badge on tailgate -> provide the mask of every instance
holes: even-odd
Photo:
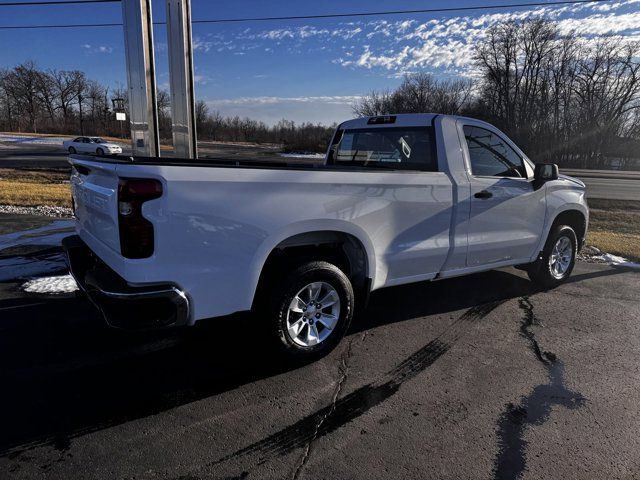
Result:
[[[109,199],[114,194],[113,190],[95,185],[90,185],[84,184],[79,186],[78,184],[77,193],[80,198],[80,204],[84,204],[85,207],[94,209],[106,214],[109,214]]]

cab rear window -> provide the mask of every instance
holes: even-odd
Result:
[[[427,171],[438,171],[433,129],[429,127],[398,127],[396,128],[372,128],[339,130],[336,134],[330,153],[329,163],[336,165],[364,166],[373,168],[422,170]]]

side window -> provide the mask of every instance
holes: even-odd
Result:
[[[352,165],[383,168],[404,169],[434,171],[438,170],[435,146],[431,127],[385,128],[349,129],[337,133],[332,146],[329,159],[330,163],[341,165]]]
[[[86,137],[82,139],[82,142],[85,143],[91,143],[89,138],[86,138]]]
[[[523,160],[510,146],[494,133],[486,129],[467,125],[463,127],[466,140],[469,152],[472,174],[479,176],[488,176],[509,177],[526,178],[527,175]]]
[[[80,137],[76,138],[72,141],[75,143],[79,143],[82,142],[82,138]]]

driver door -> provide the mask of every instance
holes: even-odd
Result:
[[[459,131],[464,134],[464,147],[470,182],[470,210],[468,236],[467,266],[471,267],[506,261],[528,259],[535,253],[545,220],[546,204],[544,189],[533,190],[533,169],[507,140],[497,131],[491,130],[485,123],[480,126],[472,123],[462,122]]]

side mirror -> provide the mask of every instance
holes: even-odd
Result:
[[[545,182],[558,179],[559,173],[558,166],[555,164],[549,164],[537,163],[535,165],[533,186],[535,190],[540,189]]]
[[[556,180],[558,179],[559,173],[558,166],[555,164],[547,164],[540,163],[536,164],[535,163],[534,179],[539,182],[543,183],[547,181]]]

